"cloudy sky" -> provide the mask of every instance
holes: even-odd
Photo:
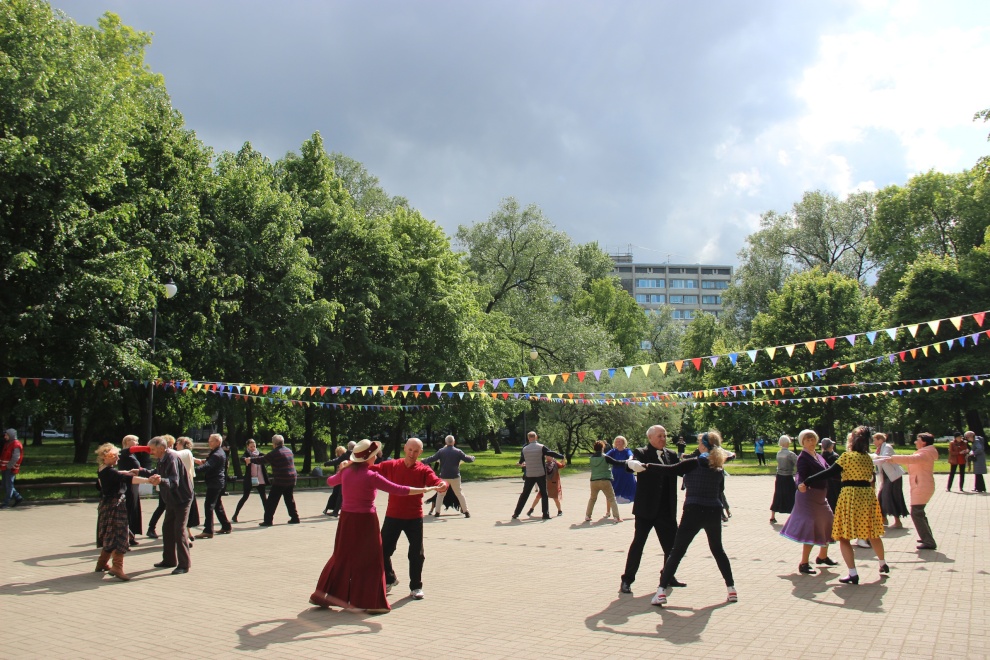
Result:
[[[990,106],[985,65],[990,59],[990,3],[983,1],[842,0],[794,1],[562,0],[284,0],[52,0],[76,21],[91,24],[106,10],[119,14],[125,24],[155,34],[146,61],[164,76],[174,104],[203,141],[218,151],[237,150],[246,141],[276,160],[318,130],[329,148],[361,161],[391,195],[400,195],[453,235],[458,225],[485,220],[506,196],[538,205],[556,226],[580,242],[596,241],[611,251],[629,251],[640,261],[736,263],[736,254],[765,210],[787,211],[805,190],[824,189],[840,194],[905,183],[912,174],[929,170],[961,171],[990,151],[990,125],[972,121],[975,112]]]

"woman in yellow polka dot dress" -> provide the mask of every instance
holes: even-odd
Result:
[[[849,574],[838,581],[848,584],[858,584],[859,578],[855,563],[855,554],[850,540],[858,538],[868,539],[877,556],[881,575],[889,573],[889,568],[885,561],[883,543],[881,537],[884,533],[882,512],[871,482],[874,475],[873,462],[868,452],[873,431],[867,427],[859,426],[851,433],[846,452],[829,468],[807,478],[798,488],[804,493],[808,484],[827,478],[832,474],[841,473],[842,488],[835,508],[832,535],[839,543],[842,556],[849,570]]]

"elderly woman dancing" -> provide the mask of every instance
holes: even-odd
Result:
[[[797,455],[790,450],[791,439],[786,435],[782,435],[779,439],[778,444],[780,448],[776,456],[777,464],[774,495],[771,505],[771,511],[770,524],[777,523],[775,513],[791,513],[795,499],[795,483],[794,478],[797,462]]]
[[[131,578],[123,570],[124,554],[130,549],[126,492],[132,484],[141,484],[150,482],[147,478],[137,476],[131,471],[123,472],[116,469],[121,451],[112,443],[105,443],[99,447],[96,453],[100,467],[98,473],[101,495],[98,512],[97,536],[103,546],[95,571],[107,573],[125,582]],[[107,564],[112,558],[112,568]]]
[[[781,529],[780,535],[791,540],[803,544],[801,560],[798,569],[800,573],[812,575],[816,573],[809,563],[812,546],[819,546],[820,550],[815,564],[834,566],[838,564],[827,556],[828,545],[833,542],[831,531],[834,519],[833,512],[826,499],[827,489],[827,480],[796,493],[793,512]],[[799,434],[798,440],[803,449],[797,459],[797,480],[802,482],[812,475],[829,467],[824,458],[817,453],[818,436],[814,430],[806,429]]]
[[[798,487],[799,492],[805,492],[816,483],[823,483],[832,473],[842,473],[842,487],[837,504],[832,527],[832,537],[838,541],[843,559],[848,569],[848,574],[838,580],[846,584],[859,584],[859,577],[855,562],[855,556],[851,541],[858,538],[867,539],[877,556],[880,574],[889,574],[889,568],[885,560],[882,538],[884,533],[883,520],[879,504],[871,482],[875,466],[868,452],[872,433],[868,427],[860,426],[851,433],[851,440],[846,452],[830,467],[806,478]]]
[[[380,474],[368,469],[380,448],[379,443],[365,439],[356,444],[352,452],[350,462],[327,480],[329,486],[343,485],[341,511],[337,528],[333,553],[322,571],[316,589],[310,597],[310,603],[322,608],[337,607],[363,609],[370,613],[379,614],[391,611],[386,594],[385,572],[380,527],[375,505],[375,499],[379,488],[393,495],[416,495],[439,490],[438,486],[414,487],[395,484]]]

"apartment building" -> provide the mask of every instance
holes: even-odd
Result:
[[[723,311],[722,295],[728,287],[733,275],[732,265],[645,263],[634,262],[632,253],[610,254],[614,263],[613,274],[619,277],[622,287],[632,295],[640,306],[647,311],[659,309],[662,305],[669,305],[673,310],[674,318],[689,321],[702,312],[707,312],[717,316]]]

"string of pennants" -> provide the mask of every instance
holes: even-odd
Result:
[[[765,353],[772,361],[781,348],[790,358],[796,348],[802,346],[813,355],[819,342],[833,350],[838,339],[843,339],[854,347],[858,337],[864,337],[872,344],[884,334],[894,340],[903,329],[915,338],[920,328],[927,327],[936,336],[942,323],[948,321],[959,331],[965,318],[970,318],[982,329],[987,311],[831,338],[724,354],[604,369],[518,377],[410,384],[329,386],[325,385],[278,385],[186,380],[72,379],[7,376],[2,378],[10,385],[47,384],[72,387],[100,386],[110,388],[154,386],[166,390],[215,393],[231,396],[249,396],[270,399],[274,402],[291,400],[282,397],[341,395],[354,394],[443,400],[485,397],[506,399],[511,398],[532,398],[528,392],[495,391],[503,382],[510,390],[519,381],[523,386],[538,385],[544,378],[552,385],[559,379],[566,384],[572,376],[582,383],[592,374],[598,383],[604,375],[610,380],[620,373],[630,378],[637,369],[646,376],[654,365],[665,375],[670,364],[680,373],[689,365],[700,372],[706,362],[714,366],[724,357],[736,366],[743,354],[754,364],[759,355]],[[732,385],[688,393],[694,398],[724,394],[730,392],[777,386],[821,378],[830,370],[849,368],[854,374],[859,365],[916,359],[920,355],[927,358],[931,351],[941,353],[943,348],[951,351],[957,343],[961,347],[976,346],[982,334],[990,337],[990,329],[920,346],[843,364],[836,363],[826,368],[744,384]],[[329,406],[367,405],[338,403]],[[451,389],[465,386],[467,391]],[[301,400],[302,403],[324,403]]]
[[[305,407],[314,407],[326,409],[354,410],[363,411],[388,411],[392,410],[415,411],[431,410],[446,407],[439,404],[395,405],[346,403],[334,403],[293,399],[287,399],[248,394],[237,394],[230,392],[204,391],[210,394],[226,397],[242,401],[253,400],[282,405]]]
[[[528,395],[527,398],[542,402],[576,405],[622,405],[656,407],[720,407],[764,405],[785,405],[805,403],[824,403],[830,401],[836,401],[885,396],[902,396],[919,393],[929,393],[933,391],[947,391],[951,388],[966,387],[990,384],[990,378],[966,380],[966,376],[956,382],[924,385],[907,388],[901,388],[859,393],[839,394],[829,394],[820,396],[722,401],[690,401],[686,400],[664,401],[650,401],[633,397],[619,398],[566,398],[570,393],[563,395]],[[585,393],[576,393],[575,397],[585,397]]]

